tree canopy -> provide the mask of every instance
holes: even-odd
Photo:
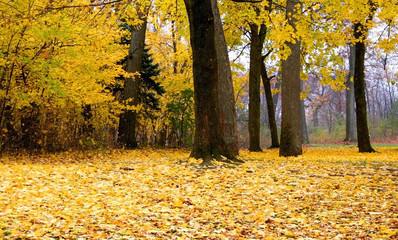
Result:
[[[147,25],[145,41],[154,64],[159,66],[159,72],[145,88],[146,106],[135,106],[134,109],[151,109],[151,113],[138,116],[137,145],[172,146],[192,146],[195,129],[194,124],[192,55],[188,17],[183,1],[117,0],[113,1],[97,0],[50,1],[40,0],[0,1],[0,122],[1,148],[67,149],[71,147],[96,147],[116,144],[117,134],[120,114],[128,108],[110,86],[120,85],[120,76],[128,78],[138,73],[128,73],[119,62],[128,55],[128,46],[121,43],[123,39],[130,40],[130,32],[121,25],[136,26],[143,23],[143,15]],[[293,27],[286,17],[286,1],[234,1],[220,0],[218,5],[229,56],[238,115],[237,125],[241,147],[247,147],[248,81],[250,44],[252,40],[249,34],[250,26],[267,26],[261,54],[266,55],[265,64],[268,76],[274,76],[270,82],[275,99],[275,120],[279,127],[281,120],[281,105],[278,101],[281,61],[286,60],[291,53],[287,43],[300,40],[301,62],[300,77],[304,82],[301,97],[310,128],[310,138],[320,133],[319,125],[330,133],[333,128],[338,128],[343,118],[345,96],[340,98],[339,92],[346,90],[346,77],[348,69],[348,45],[363,42],[366,47],[364,67],[366,86],[365,92],[369,119],[369,135],[381,137],[394,134],[397,73],[396,69],[398,36],[396,14],[398,7],[397,2],[382,0],[339,1],[300,1],[293,14],[297,22]],[[261,143],[267,142],[269,138],[268,131],[261,127]],[[261,123],[268,121],[266,112],[261,110]],[[164,89],[163,95],[156,100],[152,97],[159,93],[158,89]],[[261,104],[266,107],[264,97]],[[364,33],[358,38],[357,32]]]

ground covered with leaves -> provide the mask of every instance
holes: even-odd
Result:
[[[371,154],[359,154],[356,148],[341,147],[337,148],[306,148],[303,155],[296,158],[279,158],[277,150],[266,150],[261,153],[241,152],[240,159],[247,161],[242,165],[218,164],[202,167],[197,160],[189,159],[189,150],[150,150],[59,153],[55,154],[31,155],[24,154],[16,156],[5,154],[0,158],[0,238],[13,239],[142,239],[281,239],[289,238],[302,239],[398,239],[398,148],[375,148],[380,152]]]

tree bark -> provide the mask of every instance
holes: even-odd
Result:
[[[251,34],[250,62],[249,81],[249,121],[248,125],[249,129],[249,151],[257,152],[261,151],[260,142],[260,108],[261,104],[260,97],[260,79],[262,58],[261,54],[262,50],[262,45],[260,40],[259,31],[259,26],[253,23],[250,24]]]
[[[346,90],[346,135],[344,141],[347,142],[353,142],[357,141],[356,137],[355,110],[355,105],[354,82],[350,79],[355,76],[354,75],[355,61],[355,47],[351,44],[349,48],[350,49],[349,62],[349,71],[347,75],[346,84],[347,89]]]
[[[286,45],[290,48],[291,52],[287,59],[282,61],[282,113],[281,136],[280,149],[279,156],[297,156],[302,154],[301,118],[300,117],[301,112],[300,103],[300,73],[301,69],[300,56],[300,50],[301,42],[297,38],[295,42],[287,42]],[[293,16],[296,12],[295,7],[300,2],[297,0],[288,0],[286,6],[286,18],[288,19],[288,23],[295,29],[295,24],[297,20]]]
[[[127,73],[137,73],[135,76],[126,78],[124,84],[123,95],[123,99],[129,107],[138,105],[139,87],[140,75],[138,74],[141,69],[144,48],[146,28],[147,19],[143,16],[142,21],[144,22],[139,25],[132,27],[131,32],[131,36],[129,52],[126,69]],[[136,138],[136,131],[137,113],[135,110],[127,109],[120,115],[119,130],[119,142],[127,148],[135,148],[138,146]]]
[[[219,11],[217,4],[217,1],[211,1],[212,5],[213,13],[215,17],[215,35],[218,70],[218,79],[220,83],[219,86],[218,98],[220,105],[220,122],[222,129],[223,138],[230,151],[236,156],[239,154],[239,150],[237,126],[237,117],[232,76],[226,41],[225,38]]]
[[[270,82],[270,78],[268,77],[266,69],[265,64],[266,63],[262,62],[261,67],[261,73],[263,84],[264,89],[266,97],[269,124],[271,135],[271,146],[268,148],[279,148],[279,142],[278,137],[277,126],[275,116],[275,108],[272,94]]]
[[[355,58],[354,81],[355,100],[356,106],[356,112],[357,132],[358,144],[359,152],[375,152],[370,143],[370,139],[368,126],[367,119],[367,106],[365,92],[366,87],[365,76],[365,65],[364,67],[366,48],[363,39],[366,35],[365,28],[362,23],[356,23],[354,26],[354,35],[355,39],[359,40],[355,45]]]
[[[236,110],[230,110],[231,106],[223,106],[223,104],[234,104],[232,84],[232,78],[222,80],[219,75],[224,69],[220,69],[221,66],[229,66],[229,63],[224,62],[226,57],[221,55],[227,52],[226,44],[219,45],[226,40],[225,39],[219,25],[221,23],[216,0],[184,0],[188,14],[190,25],[190,37],[193,55],[193,64],[195,111],[195,128],[194,145],[191,153],[191,157],[203,159],[205,164],[210,162],[213,159],[221,160],[223,156],[229,159],[236,160],[237,150],[237,145],[236,129],[232,127],[237,123],[226,123],[226,120],[236,120],[236,116],[226,116]],[[226,89],[226,95],[221,96],[220,89]],[[215,36],[218,34],[222,34],[222,36]]]

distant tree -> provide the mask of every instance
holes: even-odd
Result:
[[[276,101],[274,102],[271,89],[271,78],[268,76],[264,61],[263,63],[262,61],[261,72],[264,90],[265,92],[267,105],[267,109],[269,122],[269,126],[271,134],[271,146],[268,148],[279,148],[279,144],[277,127],[275,113],[275,105]]]
[[[347,86],[346,93],[346,135],[344,141],[353,142],[354,142],[358,139],[356,139],[356,134],[355,129],[356,131],[355,112],[355,102],[354,87],[354,83],[352,80],[353,76],[354,78],[355,56],[355,49],[353,45],[349,45],[349,70],[346,79],[346,88]]]
[[[307,124],[306,119],[307,119],[305,110],[305,106],[304,99],[301,99],[300,101],[301,121],[301,125],[302,139],[302,143],[306,144],[310,144],[307,127]],[[300,86],[301,90],[302,93],[303,91],[303,81],[299,81],[301,82]]]
[[[172,94],[174,100],[167,104],[166,118],[169,120],[169,146],[175,146],[184,147],[192,145],[192,134],[188,134],[194,132],[194,112],[193,101],[194,93],[191,89],[187,89],[177,93]]]

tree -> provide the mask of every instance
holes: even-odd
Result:
[[[139,89],[140,75],[136,73],[141,71],[145,41],[145,37],[147,20],[147,16],[140,16],[141,23],[130,27],[131,36],[129,52],[126,65],[126,72],[133,74],[125,79],[122,96],[125,103],[128,106],[120,116],[119,127],[119,137],[118,141],[127,148],[135,148],[138,146],[136,137],[137,114],[136,109],[131,109],[138,105],[139,101]]]
[[[344,141],[351,142],[355,142],[356,140],[356,134],[355,129],[356,131],[355,114],[355,106],[354,83],[352,80],[353,76],[354,78],[355,56],[355,50],[354,46],[350,44],[349,49],[349,70],[347,75],[346,84],[347,89],[346,90],[346,135]]]
[[[261,34],[265,34],[260,30],[259,32],[259,26],[254,23],[250,23],[250,60],[249,83],[249,125],[248,123],[249,131],[249,150],[254,152],[261,151],[260,142],[260,82],[262,59],[262,55],[261,55],[263,46],[264,38]]]
[[[282,120],[281,129],[280,156],[296,156],[302,154],[301,117],[300,119],[301,112],[300,109],[300,74],[301,70],[300,55],[300,41],[296,35],[296,38],[286,42],[286,47],[290,49],[290,54],[286,59],[282,61]],[[297,6],[300,2],[297,0],[288,0],[286,4],[286,17],[290,26],[295,30],[297,21],[294,16],[297,12]]]
[[[302,137],[302,141],[304,144],[308,144],[310,143],[309,140],[308,133],[307,129],[306,116],[305,108],[304,99],[302,99],[300,100],[301,122],[301,127]],[[303,92],[303,81],[300,81],[300,91]]]
[[[161,73],[157,79],[161,82],[166,92],[161,99],[160,103],[161,111],[155,127],[157,141],[157,146],[182,147],[191,147],[193,142],[194,126],[194,113],[192,63],[192,53],[189,45],[186,40],[189,36],[189,24],[186,11],[181,10],[186,8],[183,0],[170,1],[157,0],[153,2],[153,8],[149,17],[150,24],[146,36],[146,43],[151,46],[152,53],[155,59],[158,59]]]
[[[160,74],[159,64],[155,63],[151,53],[149,53],[150,49],[148,46],[144,48],[142,64],[140,73],[139,96],[139,101],[143,106],[145,114],[144,117],[155,118],[155,117],[151,111],[160,111],[160,106],[159,97],[163,95],[165,92],[164,88],[154,78]]]
[[[184,0],[188,14],[190,25],[190,37],[193,55],[194,96],[195,104],[195,128],[194,145],[191,153],[191,157],[198,158],[203,158],[205,164],[209,163],[212,159],[222,160],[222,156],[235,160],[238,153],[236,131],[236,115],[234,105],[232,82],[231,78],[222,79],[219,74],[223,71],[228,71],[229,65],[225,41],[220,18],[218,10],[217,1],[213,0]],[[222,66],[228,68],[223,70]],[[229,112],[224,110],[229,108]]]
[[[275,113],[275,107],[271,89],[271,78],[268,76],[264,61],[263,63],[262,61],[261,72],[263,84],[263,85],[266,97],[268,115],[270,131],[271,133],[271,146],[268,148],[279,148],[279,144],[277,127]]]
[[[119,105],[114,97],[106,88],[122,72],[121,67],[116,64],[123,56],[124,49],[117,42],[125,33],[117,27],[118,17],[112,5],[107,1],[51,1],[41,0],[33,1],[16,0],[5,3],[0,3],[0,10],[2,17],[0,28],[0,148],[17,148],[21,147],[57,150],[68,149],[74,147],[84,147],[87,140],[84,135],[85,126],[90,126],[89,137],[96,140],[113,139],[113,133],[102,129],[113,129],[116,124],[114,113],[118,111]],[[86,105],[91,106],[92,117],[84,117]],[[117,1],[120,9],[126,8],[126,2]]]
[[[367,119],[367,111],[365,91],[366,87],[365,76],[365,58],[366,48],[364,40],[366,39],[368,28],[363,24],[359,22],[354,24],[354,37],[356,41],[355,46],[354,83],[355,98],[356,108],[356,114],[357,132],[358,144],[359,152],[375,152],[370,143],[370,139],[368,126]],[[376,9],[375,5],[370,0],[370,14],[365,22],[371,21],[374,13]]]

